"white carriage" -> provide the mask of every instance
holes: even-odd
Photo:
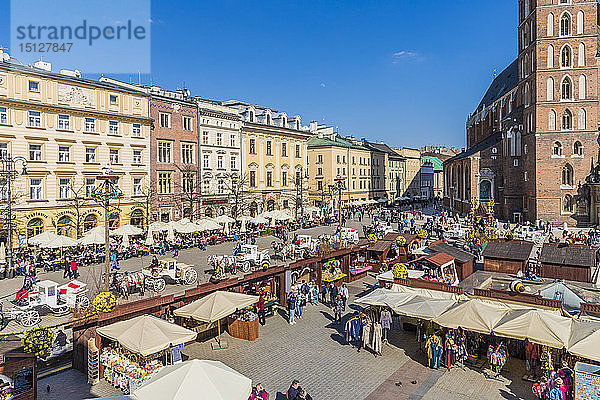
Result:
[[[22,291],[18,293],[15,303],[16,307],[21,310],[25,310],[38,309],[43,307],[56,314],[63,314],[74,308],[84,308],[89,306],[90,302],[87,296],[87,285],[81,282],[74,280],[59,287],[58,283],[50,280],[43,280],[33,285],[31,290]]]
[[[142,269],[142,272],[145,278],[145,283],[155,291],[159,292],[165,289],[166,285],[166,278],[179,284],[185,284],[189,285],[197,283],[198,277],[197,271],[193,267],[193,266],[182,263],[178,263],[176,259],[172,258],[158,260],[159,265],[155,267],[153,266]]]
[[[259,249],[257,245],[250,245],[246,244],[241,246],[239,251],[236,254],[236,265],[245,273],[251,272],[252,268],[257,268],[257,267],[265,269],[269,267],[271,262],[268,250],[263,249]]]
[[[297,244],[294,250],[294,256],[297,258],[305,258],[310,256],[316,253],[320,244],[320,241],[311,237],[310,235],[297,235]]]

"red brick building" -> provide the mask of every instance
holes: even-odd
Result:
[[[494,199],[496,215],[502,219],[535,221],[540,220],[579,225],[598,222],[589,220],[591,197],[579,186],[585,184],[590,168],[598,154],[598,37],[599,6],[597,1],[575,0],[518,0],[518,58],[493,81],[482,101],[467,122],[467,150],[445,162],[445,206],[467,213],[472,197],[483,200]]]
[[[199,183],[197,103],[185,90],[167,91],[153,85],[150,89],[150,117],[154,120],[150,143],[151,151],[151,220],[158,220],[166,222],[183,218],[197,219],[200,200],[200,187]]]

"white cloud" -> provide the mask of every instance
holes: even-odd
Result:
[[[415,59],[420,58],[420,54],[414,51],[406,50],[401,50],[392,53],[393,63],[398,63],[402,60],[411,59]]]

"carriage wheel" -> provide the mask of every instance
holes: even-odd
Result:
[[[198,278],[198,275],[196,270],[192,268],[188,268],[184,273],[184,283],[190,285],[196,283]]]
[[[159,292],[164,290],[166,286],[166,283],[164,279],[160,278],[159,279],[155,279],[153,282],[153,288],[155,292]]]
[[[77,297],[76,308],[83,309],[88,308],[90,305],[90,301],[88,297],[84,295]]]
[[[55,308],[50,308],[52,313],[57,314],[63,314],[68,312],[69,311],[69,307],[67,304],[63,304],[63,305],[58,306]]]
[[[242,263],[242,272],[245,273],[249,273],[251,269],[251,263],[250,261],[246,261]]]
[[[28,310],[19,315],[18,320],[20,324],[24,327],[30,327],[35,325],[39,323],[41,319],[38,311],[36,310]]]

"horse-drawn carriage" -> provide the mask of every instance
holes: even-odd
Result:
[[[213,278],[218,280],[223,279],[226,273],[234,275],[237,273],[236,257],[232,255],[208,255],[207,260],[209,265],[213,270]]]
[[[172,258],[158,260],[158,265],[152,266],[145,268],[141,271],[145,278],[145,283],[156,291],[158,292],[164,290],[167,280],[173,281],[179,284],[183,284],[190,285],[196,283],[198,279],[197,271],[193,267],[193,266],[182,263],[178,263],[176,259]]]

